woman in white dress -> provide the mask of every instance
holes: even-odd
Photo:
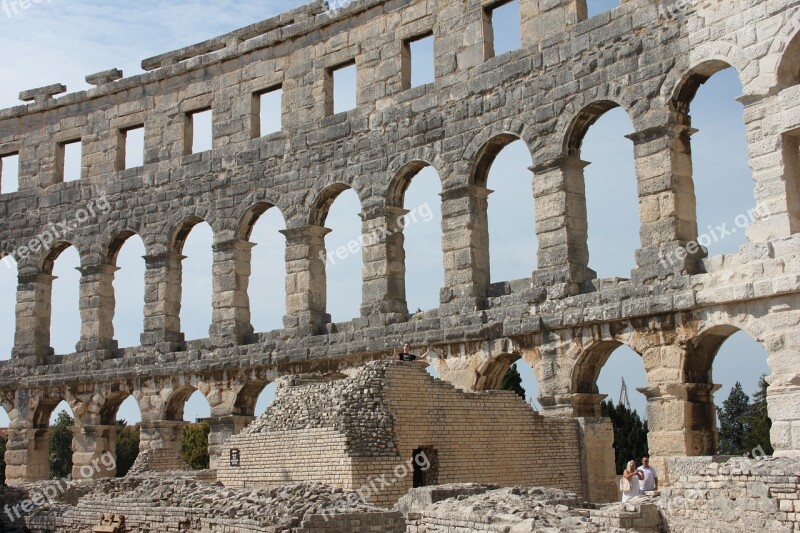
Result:
[[[631,460],[627,465],[627,466],[620,481],[620,487],[622,490],[622,502],[625,502],[639,495],[640,493],[640,482],[644,477],[641,471],[638,472],[635,461]]]

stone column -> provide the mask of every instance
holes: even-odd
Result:
[[[227,457],[221,457],[224,444],[229,438],[238,433],[251,422],[256,418],[254,416],[228,415],[227,416],[213,417],[207,419],[210,428],[209,439],[209,447],[210,469],[217,469],[219,463],[229,460]]]
[[[146,469],[154,471],[186,470],[190,468],[183,459],[182,452],[182,429],[189,424],[185,421],[157,420],[155,421],[143,421],[140,425],[140,454],[147,452],[149,456],[147,462]]]
[[[364,259],[361,316],[382,315],[394,315],[396,321],[404,321],[408,314],[405,296],[405,259],[403,227],[403,216],[409,212],[404,209],[393,207],[380,207],[363,213],[362,233],[363,239],[363,255]]]
[[[688,456],[711,455],[716,453],[717,440],[716,427],[716,411],[713,401],[713,394],[721,385],[705,383],[663,383],[638,389],[647,397],[648,429],[648,445],[652,464],[659,473],[660,482],[668,481],[667,459],[672,456]]]
[[[253,333],[248,292],[249,280],[251,272],[251,251],[255,244],[239,239],[214,244],[212,318],[210,337],[227,339],[233,344],[246,343]]]
[[[581,284],[597,276],[588,267],[587,222],[584,177],[583,169],[589,164],[574,156],[569,156],[531,167],[535,175],[533,183],[536,211],[536,231],[538,243],[538,267],[533,276],[535,286],[547,288],[549,298],[560,298],[580,293]]]
[[[770,434],[771,443],[774,449],[773,455],[777,457],[789,457],[800,458],[800,373],[795,369],[786,369],[786,372],[777,372],[767,378],[769,385],[767,392],[768,415],[772,423]]]
[[[601,417],[601,402],[608,396],[604,394],[582,393],[574,393],[572,396],[572,405],[573,403],[574,416],[581,417]]]
[[[295,328],[305,334],[318,334],[330,320],[330,315],[326,313],[327,288],[326,283],[326,252],[324,238],[332,230],[319,226],[304,226],[280,231],[286,238],[286,301],[287,315],[284,319],[285,328]]]
[[[12,419],[8,434],[5,457],[6,467],[6,484],[10,486],[49,479],[49,428],[38,428],[31,429],[28,424]]]
[[[76,424],[70,428],[73,434],[72,447],[73,452],[72,457],[73,463],[72,480],[95,479],[114,477],[116,473],[116,425],[80,425]]]
[[[15,345],[12,352],[13,358],[29,358],[38,364],[44,364],[53,353],[50,343],[51,304],[52,284],[56,278],[51,275],[34,272],[20,272],[18,279],[18,288],[17,293]]]
[[[642,282],[669,274],[685,272],[696,273],[706,252],[697,244],[696,202],[693,182],[690,137],[697,131],[687,125],[675,123],[639,131],[627,136],[634,144],[634,153],[639,195],[641,249],[637,251],[637,270],[633,275]]]
[[[581,451],[584,498],[591,503],[607,503],[616,501],[618,493],[616,482],[616,470],[614,446],[614,435],[613,426],[610,419],[606,417],[578,417],[577,421],[579,426]]]
[[[163,351],[177,351],[184,344],[184,336],[181,330],[180,319],[182,270],[181,262],[185,257],[180,254],[167,252],[144,257],[146,264],[145,285],[144,322],[144,331],[141,336],[141,346],[153,346]]]
[[[490,278],[489,247],[487,216],[487,200],[492,191],[476,185],[470,185],[446,190],[442,192],[442,236],[445,277],[445,286],[441,295],[441,310],[445,315],[485,308]]]
[[[81,337],[75,348],[77,352],[93,351],[98,352],[103,351],[107,353],[101,358],[111,358],[113,350],[117,349],[117,343],[114,339],[114,333],[113,320],[115,308],[115,299],[113,283],[115,272],[120,269],[110,264],[97,264],[77,268],[81,272],[79,305],[81,320]]]

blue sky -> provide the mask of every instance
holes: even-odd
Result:
[[[84,75],[117,66],[130,76],[141,72],[141,59],[198,42],[298,6],[302,2],[269,0],[140,2],[134,4],[88,0],[50,0],[7,14],[0,3],[0,48],[14,51],[0,56],[0,108],[18,105],[18,91],[58,82],[65,83],[72,92],[87,88]],[[603,116],[587,133],[581,157],[592,164],[586,169],[591,265],[601,277],[629,277],[639,243],[636,191],[631,142],[623,136],[633,131],[626,113],[618,108]],[[692,139],[700,232],[709,225],[729,222],[753,206],[753,183],[747,164],[741,105],[734,100],[742,91],[735,72],[729,70],[716,75],[700,91],[691,109],[695,127],[701,130]],[[529,151],[520,141],[503,150],[492,168],[488,187],[494,190],[489,205],[492,282],[529,277],[536,266],[536,245]],[[411,224],[406,231],[409,309],[435,308],[443,281],[440,242],[439,178],[434,170],[426,169],[415,178],[406,196],[406,209],[430,207],[431,221]],[[256,331],[278,329],[285,311],[283,289],[283,221],[278,210],[271,210],[257,223],[251,240],[258,244],[254,251],[250,294]],[[193,230],[185,247],[183,325],[188,339],[206,337],[211,316],[211,229],[205,224]],[[137,237],[123,246],[118,266],[116,331],[121,346],[137,345],[142,322],[144,247]],[[53,343],[58,353],[72,352],[79,333],[77,253],[69,249],[56,263],[53,318]],[[737,334],[724,345],[714,365],[714,381],[724,385],[716,400],[720,403],[737,379],[748,392],[754,392],[759,375],[768,372],[763,349],[744,334]],[[359,313],[361,254],[354,254],[329,268],[329,309],[335,321],[349,320]],[[640,357],[624,347],[614,353],[597,381],[600,391],[616,399],[624,376],[633,406],[644,414],[644,399],[634,388],[646,385]],[[335,231],[326,239],[329,251],[356,238],[360,232],[359,203],[356,194],[348,190],[334,203],[326,224]],[[0,334],[0,359],[8,359],[13,342],[16,272],[0,264]],[[519,46],[518,14],[513,7],[497,13],[497,53]],[[711,255],[735,252],[744,241],[743,231],[711,247]],[[186,407],[187,420],[208,415],[208,406],[198,392]],[[530,398],[539,394],[530,367],[518,362]],[[127,401],[119,416],[133,422],[140,420],[134,400]],[[422,61],[414,65],[413,82],[429,80],[432,74]],[[614,6],[616,2],[589,2],[590,15]],[[415,57],[423,57],[431,51],[429,41],[415,48]],[[3,172],[3,190],[14,178],[11,164]],[[258,410],[262,412],[272,393],[270,388],[260,398]],[[352,83],[344,79],[336,87],[352,94]],[[7,425],[7,415],[0,409],[0,427]],[[208,131],[198,127],[198,142]]]

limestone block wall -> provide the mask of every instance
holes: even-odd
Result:
[[[670,459],[671,486],[663,491],[659,503],[670,530],[709,533],[749,532],[760,531],[775,533],[793,533],[800,530],[800,463],[789,458],[735,459],[726,462],[709,457],[675,458]]]
[[[218,469],[218,480],[231,487],[271,486],[294,481],[320,481],[346,489],[363,490],[369,501],[382,505],[392,505],[412,487],[414,450],[424,450],[437,484],[464,482],[492,483],[504,486],[537,485],[566,489],[590,497],[584,480],[590,479],[599,487],[604,479],[613,489],[613,473],[601,472],[605,465],[613,463],[612,440],[605,432],[605,452],[612,460],[588,465],[582,454],[582,436],[578,421],[571,418],[547,418],[538,414],[520,397],[509,391],[464,392],[443,381],[434,379],[418,363],[376,362],[366,366],[353,377],[324,385],[315,384],[281,388],[274,403],[261,418],[225,444]],[[353,383],[373,383],[376,388],[357,400],[362,405],[348,405],[344,412],[387,412],[391,418],[391,434],[383,434],[383,441],[357,442],[354,438],[374,438],[374,434],[358,433],[335,427],[341,425],[341,414],[317,413],[312,422],[294,416],[321,401],[329,405],[339,405],[342,392],[361,389]],[[228,460],[232,448],[240,453],[240,467],[231,466]],[[292,430],[270,430],[287,424],[300,427]],[[596,450],[601,448],[600,439],[594,436]]]

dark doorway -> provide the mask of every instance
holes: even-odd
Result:
[[[413,488],[435,485],[438,485],[438,457],[437,451],[432,447],[414,449],[412,456],[413,472]]]

